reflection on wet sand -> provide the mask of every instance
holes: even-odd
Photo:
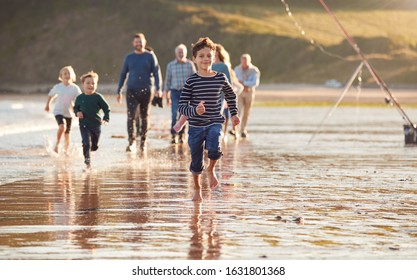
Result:
[[[194,202],[194,211],[193,215],[191,219],[190,228],[192,234],[190,247],[188,257],[189,259],[200,260],[212,260],[219,259],[221,255],[221,248],[220,235],[217,231],[216,227],[217,223],[216,217],[214,211],[210,210],[206,213],[202,213],[202,202]]]
[[[313,108],[272,108],[259,110],[255,108],[250,138],[236,142],[230,139],[223,146],[224,157],[219,161],[217,170],[221,185],[212,192],[207,185],[207,178],[203,178],[203,203],[191,202],[192,180],[188,170],[190,158],[187,145],[159,145],[163,140],[153,138],[146,153],[139,151],[126,155],[118,139],[103,138],[101,154],[95,154],[97,166],[91,172],[83,172],[76,157],[57,160],[39,167],[36,175],[29,175],[23,180],[2,184],[0,188],[0,259],[261,259],[413,259],[417,254],[417,229],[416,149],[404,147],[402,135],[398,135],[396,116],[379,109],[363,109],[363,118],[351,118],[353,110],[343,110],[310,145],[306,144],[321,116]],[[308,123],[305,119],[305,113],[317,117]],[[264,117],[274,115],[280,115],[280,120]],[[100,160],[110,163],[99,165]]]
[[[78,225],[80,229],[71,232],[71,239],[75,241],[82,249],[91,250],[93,255],[97,245],[92,241],[99,235],[99,231],[95,227],[99,225],[100,197],[100,192],[96,180],[92,180],[91,175],[88,173],[84,179],[83,188],[79,197],[76,199],[73,225]]]
[[[74,214],[76,210],[76,191],[73,187],[77,186],[73,184],[73,175],[68,164],[65,163],[61,166],[57,166],[50,184],[49,188],[56,188],[56,194],[50,197],[49,206],[49,212],[54,214],[49,216],[49,225],[66,226],[75,224],[75,218]],[[55,231],[53,239],[56,240],[73,240],[70,231]],[[49,191],[45,185],[45,192]]]

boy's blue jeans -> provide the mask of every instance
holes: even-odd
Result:
[[[222,152],[220,146],[222,130],[222,124],[213,124],[206,127],[189,127],[188,133],[189,135],[188,140],[189,148],[190,146],[191,160],[190,171],[194,174],[199,174],[203,171],[204,167],[203,154],[204,156],[204,148],[208,149],[208,155],[209,159],[213,160],[217,160],[221,158]]]
[[[98,148],[98,142],[100,137],[101,131],[101,126],[96,127],[92,128],[88,127],[85,125],[80,124],[80,129],[82,140],[83,150],[83,154],[85,159],[85,163],[88,164],[90,163],[90,151],[96,151]]]

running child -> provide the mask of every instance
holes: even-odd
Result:
[[[202,201],[200,177],[204,167],[203,155],[205,147],[208,151],[209,165],[206,170],[208,175],[209,185],[212,190],[218,186],[219,182],[215,172],[215,165],[222,155],[220,144],[222,135],[222,125],[224,121],[222,114],[222,99],[221,92],[224,92],[225,98],[228,103],[232,122],[235,127],[241,122],[237,115],[236,96],[225,74],[211,70],[213,64],[216,48],[214,43],[207,37],[199,39],[192,47],[193,60],[197,67],[197,72],[188,78],[182,90],[179,102],[179,112],[183,115],[188,118],[189,127],[188,134],[188,143],[190,148],[191,158],[190,170],[193,176],[194,186],[194,190],[193,201]]]
[[[101,132],[101,125],[109,122],[110,109],[109,105],[105,99],[101,94],[96,92],[99,77],[97,73],[91,71],[81,76],[84,92],[77,97],[74,106],[74,112],[79,119],[79,124],[82,141],[83,151],[86,167],[90,169],[90,151],[96,151],[98,148],[98,144]],[[104,113],[103,119],[101,118],[100,113],[101,109]]]
[[[54,152],[59,153],[59,148],[62,137],[64,134],[65,144],[65,152],[68,153],[70,144],[70,135],[72,119],[72,109],[74,102],[76,98],[81,92],[80,88],[74,83],[76,80],[76,76],[74,70],[71,66],[64,66],[59,72],[58,80],[62,81],[61,82],[53,86],[49,93],[45,108],[45,112],[50,112],[51,102],[56,99],[54,107],[53,113],[58,124],[57,140],[54,148]]]

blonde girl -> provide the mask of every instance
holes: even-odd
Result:
[[[45,112],[50,112],[51,103],[54,99],[55,101],[53,112],[58,125],[57,137],[54,149],[55,153],[59,153],[60,144],[63,134],[65,141],[65,152],[68,153],[70,144],[70,133],[73,113],[72,112],[75,99],[81,92],[80,88],[74,83],[76,80],[76,76],[72,66],[64,66],[59,72],[58,78],[61,82],[53,86],[49,93],[45,108]]]

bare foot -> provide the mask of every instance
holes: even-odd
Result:
[[[219,182],[215,173],[213,172],[215,171],[209,171],[208,174],[209,185],[211,190],[215,189],[219,184]]]
[[[56,153],[60,152],[58,150],[58,146],[55,146],[54,151]]]
[[[203,199],[201,193],[201,191],[196,191],[194,194],[193,199],[192,197],[192,201],[202,201]]]

